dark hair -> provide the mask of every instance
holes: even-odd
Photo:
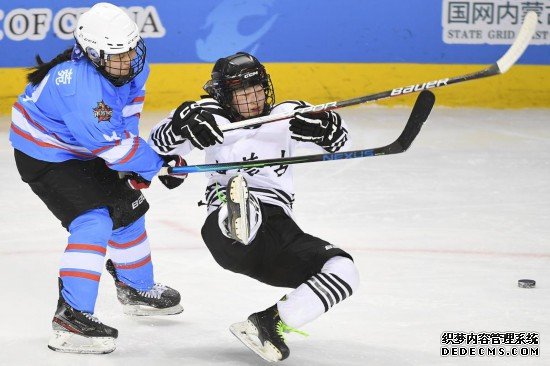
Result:
[[[33,85],[38,85],[45,77],[50,70],[57,65],[63,62],[70,60],[72,55],[73,47],[70,47],[64,51],[48,62],[44,62],[39,55],[36,55],[36,59],[37,65],[31,68],[32,72],[27,75],[27,80]]]

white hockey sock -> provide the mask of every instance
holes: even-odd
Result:
[[[262,215],[259,200],[252,194],[250,194],[249,205],[249,213],[250,211],[249,223],[250,227],[249,232],[249,243],[253,241],[262,222]],[[228,204],[224,203],[220,206],[220,210],[218,214],[218,225],[223,235],[231,239],[228,229],[227,225],[228,213],[227,205]]]
[[[357,289],[359,282],[359,275],[356,267],[352,260],[346,257],[339,256],[329,259],[323,266],[320,273],[314,275],[306,282],[302,284],[277,303],[280,317],[286,324],[294,328],[298,328],[315,319],[335,305],[351,295]]]

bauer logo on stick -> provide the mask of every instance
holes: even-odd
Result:
[[[450,78],[442,79],[425,83],[412,85],[400,88],[393,89],[390,96],[393,96],[410,93],[442,86],[446,86]]]

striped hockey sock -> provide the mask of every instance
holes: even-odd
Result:
[[[310,322],[315,319],[341,301],[352,295],[357,288],[359,283],[359,275],[356,267],[352,260],[346,257],[338,256],[327,261],[320,272],[312,276],[309,280],[302,284],[282,299],[277,304],[281,319],[288,325],[294,328],[298,328],[305,324]]]

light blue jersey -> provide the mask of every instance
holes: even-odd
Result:
[[[152,180],[162,166],[163,161],[143,139],[139,138],[138,123],[143,106],[145,91],[145,82],[149,73],[149,67],[147,63],[143,70],[133,81],[120,87],[116,87],[103,77],[87,59],[77,52],[73,52],[72,60],[61,63],[52,68],[39,85],[34,86],[29,84],[13,106],[10,140],[13,147],[36,159],[52,162],[60,162],[72,159],[87,160],[97,157],[104,159],[113,170],[135,172],[148,180]]]

